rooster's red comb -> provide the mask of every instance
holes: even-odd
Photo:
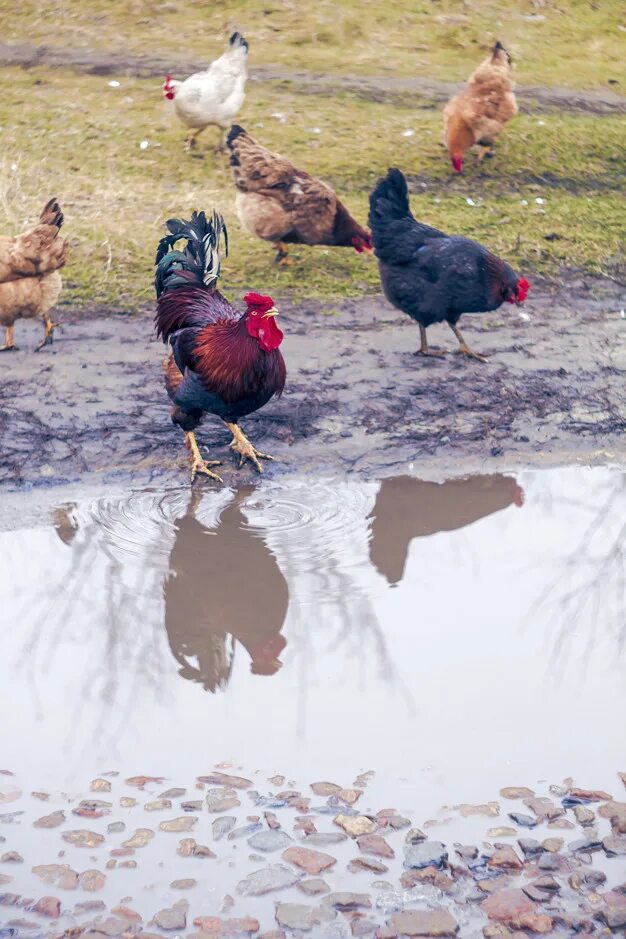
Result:
[[[530,283],[524,278],[520,278],[517,283],[517,298],[519,302],[523,302],[526,298],[528,294],[530,287]]]
[[[250,292],[243,297],[244,301],[250,306],[267,309],[271,309],[274,305],[273,299],[269,296],[259,294],[254,292]]]

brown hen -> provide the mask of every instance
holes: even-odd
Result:
[[[493,144],[505,126],[518,112],[515,96],[510,55],[500,42],[496,42],[490,54],[471,75],[465,87],[448,102],[443,112],[444,126],[444,140],[455,172],[461,172],[464,152],[474,145],[481,146],[479,160],[492,155]]]
[[[16,349],[13,338],[14,323],[17,319],[41,317],[44,323],[44,336],[37,349],[52,341],[55,325],[48,313],[59,297],[62,286],[59,270],[65,263],[66,245],[59,232],[63,222],[63,215],[57,200],[53,198],[46,204],[35,227],[29,231],[15,237],[0,237],[0,322],[6,329],[5,345],[0,347],[0,351],[10,351]]]
[[[289,264],[287,244],[325,245],[351,247],[358,252],[371,251],[370,233],[355,221],[330,186],[306,172],[298,169],[286,158],[267,149],[256,141],[240,125],[234,125],[228,136],[227,145],[232,154],[230,160],[237,192],[236,208],[242,226],[257,237],[274,243],[277,250],[276,263]]]

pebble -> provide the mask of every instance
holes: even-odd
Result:
[[[187,790],[184,788],[170,788],[160,794],[159,798],[161,799],[170,800],[183,797],[186,793]]]
[[[221,789],[212,789],[207,792],[206,797],[206,803],[209,812],[214,813],[224,812],[241,805],[241,803],[239,799],[232,789]]]
[[[318,895],[330,892],[330,887],[322,878],[312,878],[299,881],[297,885],[297,888],[306,894],[312,896]]]
[[[86,870],[78,876],[78,886],[85,891],[94,892],[103,888],[106,882],[106,875],[97,870]]]
[[[275,919],[279,926],[290,929],[307,931],[313,928],[314,925],[323,923],[333,919],[335,914],[331,911],[300,904],[287,902],[289,903],[277,903],[275,910]]]
[[[381,835],[375,834],[368,834],[357,837],[357,843],[359,850],[365,853],[385,858],[395,858],[395,853],[393,849]]]
[[[251,935],[255,933],[261,928],[258,920],[252,917],[225,919],[217,916],[199,916],[192,921],[195,926],[199,927],[203,934],[208,934],[214,939],[221,939],[221,937],[239,936],[245,934]]]
[[[185,832],[190,830],[194,827],[198,820],[198,816],[184,816],[160,822],[159,826],[159,830],[167,832]]]
[[[564,842],[563,838],[549,838],[542,841],[542,846],[543,850],[552,853],[558,853],[562,849]]]
[[[345,814],[339,814],[334,818],[334,823],[343,829],[349,835],[354,838],[367,834],[373,833],[378,827],[378,823],[366,816],[356,815],[352,816]]]
[[[188,905],[187,901],[179,901],[170,908],[166,908],[161,910],[154,916],[153,921],[159,928],[168,931],[172,931],[186,928]]]
[[[259,896],[275,890],[281,889],[294,885],[298,880],[300,876],[284,865],[276,864],[251,873],[237,884],[237,889],[240,894],[248,896]]]
[[[197,886],[198,881],[192,878],[188,878],[186,879],[175,880],[170,883],[170,887],[173,889],[177,889],[184,890],[192,889]]]
[[[144,811],[158,811],[170,809],[172,808],[172,804],[171,800],[167,799],[160,799],[144,803]]]
[[[499,868],[511,870],[521,870],[523,867],[523,863],[516,853],[512,846],[508,845],[497,845],[495,850],[487,863],[488,867],[495,868]]]
[[[547,797],[537,797],[524,799],[524,804],[534,812],[538,819],[545,820],[552,820],[564,815],[565,810]]]
[[[537,826],[538,820],[531,816],[518,813],[509,813],[508,817],[518,825],[522,827],[533,828]]]
[[[609,857],[620,856],[626,855],[626,837],[610,836],[604,839],[602,843],[605,851]]]
[[[104,842],[104,836],[98,833],[82,829],[80,830],[71,830],[62,833],[62,839],[67,842],[77,847],[92,848],[96,847]]]
[[[64,811],[59,810],[38,819],[33,823],[33,827],[48,829],[55,828],[63,824],[66,818]]]
[[[19,852],[15,851],[9,851],[0,856],[0,862],[5,863],[21,863],[25,860]]]
[[[236,823],[236,816],[224,816],[214,820],[212,826],[213,840],[218,841],[231,831],[234,827]]]
[[[347,840],[347,835],[337,832],[322,833],[314,832],[310,834],[307,834],[304,840],[306,844],[311,844],[320,847],[329,846],[341,843]]]
[[[45,896],[36,901],[32,906],[28,907],[30,911],[46,917],[56,919],[60,917],[61,905],[60,900],[52,896]]]
[[[152,829],[138,828],[131,837],[122,843],[124,847],[133,848],[139,848],[144,847],[154,838],[155,834]]]
[[[300,847],[294,846],[286,849],[282,854],[282,859],[299,867],[305,871],[310,875],[316,875],[336,864],[336,858],[331,855],[322,852]]]
[[[288,834],[281,830],[274,830],[270,829],[256,832],[248,840],[248,845],[255,850],[266,852],[273,852],[284,848],[294,840]]]
[[[125,823],[120,821],[116,821],[108,824],[107,827],[107,833],[111,834],[116,833],[120,833],[125,831]]]
[[[389,924],[394,933],[409,936],[440,937],[453,936],[459,931],[459,925],[451,913],[446,910],[411,910],[394,914],[390,919]]]
[[[373,858],[364,858],[358,857],[349,862],[347,869],[354,874],[363,871],[367,871],[378,874],[386,873],[389,869],[386,865],[381,862],[377,861]]]
[[[443,843],[436,841],[425,841],[425,842],[405,848],[405,857],[404,864],[405,868],[415,868],[420,869],[430,866],[441,868],[447,860],[448,856],[447,852]]]
[[[410,844],[416,844],[420,842],[425,841],[427,837],[424,832],[417,828],[410,828],[405,837],[405,843]]]
[[[232,788],[233,789],[249,789],[252,785],[252,781],[242,777],[226,774],[219,772],[215,772],[207,776],[201,776],[197,777],[198,781],[205,784]]]
[[[535,796],[534,791],[526,787],[506,787],[500,790],[500,795],[504,798],[512,800],[531,798]]]
[[[350,911],[362,908],[372,908],[371,899],[368,894],[348,892],[334,892],[326,896],[322,902],[325,905],[341,911]]]
[[[478,856],[478,850],[477,846],[454,844],[455,850],[458,856],[465,860],[475,860]]]

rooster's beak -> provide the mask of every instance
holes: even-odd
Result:
[[[275,308],[273,307],[264,314],[262,318],[266,318],[275,317],[279,315],[279,311]]]

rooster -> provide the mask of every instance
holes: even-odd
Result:
[[[0,351],[10,351],[18,349],[14,342],[14,324],[17,319],[42,317],[44,325],[44,337],[35,349],[39,350],[53,339],[53,333],[58,324],[52,321],[49,312],[59,297],[63,285],[59,271],[66,262],[66,245],[59,233],[64,217],[57,200],[53,198],[45,206],[35,227],[16,237],[0,237],[0,322],[6,329],[5,343]]]
[[[500,42],[496,42],[490,54],[471,75],[466,86],[448,102],[443,112],[444,124],[444,143],[448,150],[453,169],[461,173],[464,152],[475,144],[481,147],[479,162],[487,155],[491,157],[494,142],[505,126],[518,112],[512,76],[511,56]]]
[[[355,221],[330,187],[325,183],[296,167],[284,157],[267,149],[256,141],[241,126],[233,125],[227,139],[227,145],[231,152],[230,160],[237,192],[236,207],[240,222],[246,230],[260,238],[274,243],[277,250],[275,261],[281,265],[290,264],[287,243],[353,247],[358,253],[371,251],[371,235]]]
[[[201,456],[194,431],[206,411],[222,419],[233,435],[230,447],[240,455],[240,465],[248,458],[261,473],[259,458],[273,459],[254,448],[238,426],[238,419],[263,407],[274,395],[281,396],[286,380],[285,364],[279,348],[284,336],[274,320],[278,313],[271,297],[251,292],[245,295],[246,310],[242,314],[233,308],[216,287],[220,272],[220,242],[222,236],[228,254],[227,232],[222,217],[215,213],[209,221],[203,212],[194,212],[190,221],[173,219],[166,222],[170,233],[161,240],[157,249],[155,286],[157,298],[156,327],[158,336],[171,346],[172,352],[164,364],[166,388],[173,403],[172,419],[184,432],[192,463],[192,482],[198,472],[222,481],[209,467],[220,462],[207,463]],[[188,242],[183,252],[173,248],[181,238]]]
[[[174,80],[170,74],[166,77],[163,87],[164,98],[173,101],[177,117],[191,130],[186,140],[186,150],[192,150],[198,136],[208,125],[215,125],[226,130],[241,109],[245,96],[245,86],[247,79],[247,67],[248,43],[240,33],[236,32],[231,35],[226,51],[204,71],[195,73],[183,81]]]
[[[525,300],[530,286],[527,280],[518,276],[509,265],[475,241],[461,236],[451,236],[417,221],[410,211],[406,180],[398,169],[392,168],[377,184],[371,194],[369,220],[383,288],[387,299],[419,323],[421,342],[417,355],[436,356],[446,354],[428,349],[426,328],[433,323],[447,321],[459,342],[459,351],[467,356],[485,362],[485,358],[469,348],[456,324],[463,313],[494,311],[505,301],[520,304]]]

